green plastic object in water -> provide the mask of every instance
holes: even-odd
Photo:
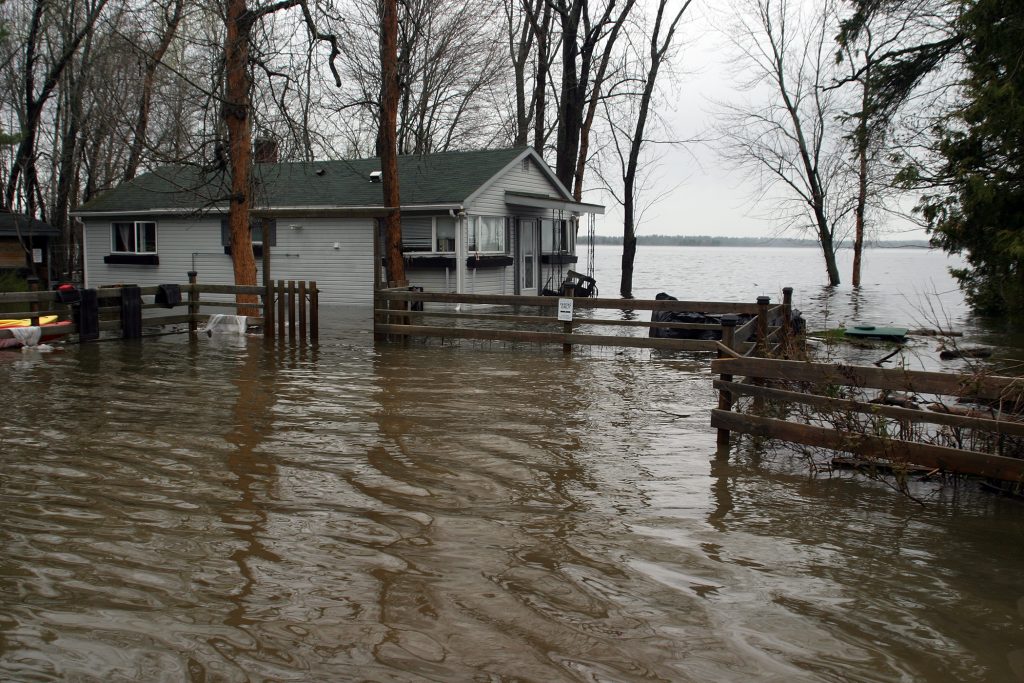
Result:
[[[892,327],[885,327],[869,325],[859,325],[857,326],[849,327],[845,329],[845,335],[853,337],[879,339],[894,341],[901,341],[907,336],[908,328]]]

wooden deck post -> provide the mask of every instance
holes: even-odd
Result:
[[[735,330],[738,320],[737,316],[729,314],[721,317],[722,335],[722,345],[733,350]],[[733,399],[731,392],[720,389],[719,394],[718,409],[726,411],[732,411]],[[719,449],[728,449],[731,433],[725,429],[717,429],[716,443]],[[730,374],[721,374],[719,378],[723,381],[731,382],[734,377]],[[720,350],[718,354],[719,358],[724,358],[724,353]]]
[[[782,342],[784,346],[788,346],[793,332],[792,325],[792,303],[793,287],[783,287],[783,314],[782,337]]]
[[[310,281],[309,285],[310,307],[310,318],[309,322],[310,328],[310,343],[315,346],[318,345],[319,322],[318,313],[318,300],[319,292],[316,281]]]
[[[759,296],[756,301],[758,306],[757,321],[757,355],[766,355],[769,347],[768,338],[768,308],[770,301],[770,297],[766,296]]]
[[[306,281],[298,281],[298,290],[299,324],[298,329],[300,345],[305,345],[307,336],[306,289]]]
[[[188,300],[189,332],[191,336],[197,335],[198,325],[197,317],[199,310],[199,294],[196,286],[197,282],[197,271],[188,271],[187,274],[189,285],[189,289]]]

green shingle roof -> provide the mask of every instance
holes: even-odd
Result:
[[[16,214],[0,209],[0,236],[6,237],[20,235],[26,237],[31,235],[38,236],[56,236],[60,234],[59,230],[49,224],[22,214]]]
[[[370,182],[370,173],[382,169],[379,158],[355,160],[256,164],[253,174],[258,183],[254,198],[254,208],[307,207],[382,207],[382,184]],[[484,184],[522,154],[527,148],[442,153],[422,156],[400,156],[398,160],[402,206],[437,204],[461,204]],[[142,175],[103,194],[78,208],[75,213],[96,213],[145,211],[160,209],[188,211],[226,205],[228,182],[225,173],[205,174],[195,166],[167,166]]]

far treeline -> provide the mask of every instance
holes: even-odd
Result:
[[[818,242],[812,239],[777,237],[741,237],[707,236],[649,235],[637,235],[636,240],[637,246],[700,246],[723,247],[786,247],[819,248]],[[865,242],[865,248],[931,248],[930,242],[924,240],[878,240]],[[594,235],[594,245],[622,245],[622,236]],[[581,243],[590,243],[582,234],[579,239]]]
[[[80,271],[82,247],[73,209],[105,191],[165,164],[189,164],[223,178],[223,191],[209,206],[227,206],[236,283],[255,284],[249,209],[258,189],[250,173],[254,146],[275,150],[280,161],[381,157],[388,280],[404,280],[396,155],[530,145],[541,153],[574,199],[618,204],[623,218],[620,294],[630,297],[640,218],[664,189],[657,184],[659,158],[670,146],[706,145],[755,186],[752,212],[771,218],[772,231],[814,239],[832,285],[841,282],[835,251],[848,247],[854,251],[849,281],[859,286],[864,245],[885,238],[887,218],[909,204],[935,246],[964,256],[966,266],[954,272],[971,304],[981,313],[1024,315],[1024,13],[1018,0],[576,0],[2,0],[0,12],[0,210],[46,221],[62,234],[54,265],[61,275]],[[712,58],[733,67],[732,92],[699,93],[677,79],[708,67],[685,59],[709,50],[687,50],[688,43],[713,30],[720,37]],[[674,130],[663,113],[702,107],[716,102],[707,130]],[[27,270],[33,268],[30,239],[19,233]]]

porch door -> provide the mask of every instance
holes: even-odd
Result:
[[[520,293],[527,295],[536,295],[538,291],[538,280],[539,276],[538,269],[538,221],[534,219],[519,219],[518,224],[518,270],[517,274],[520,287]]]

